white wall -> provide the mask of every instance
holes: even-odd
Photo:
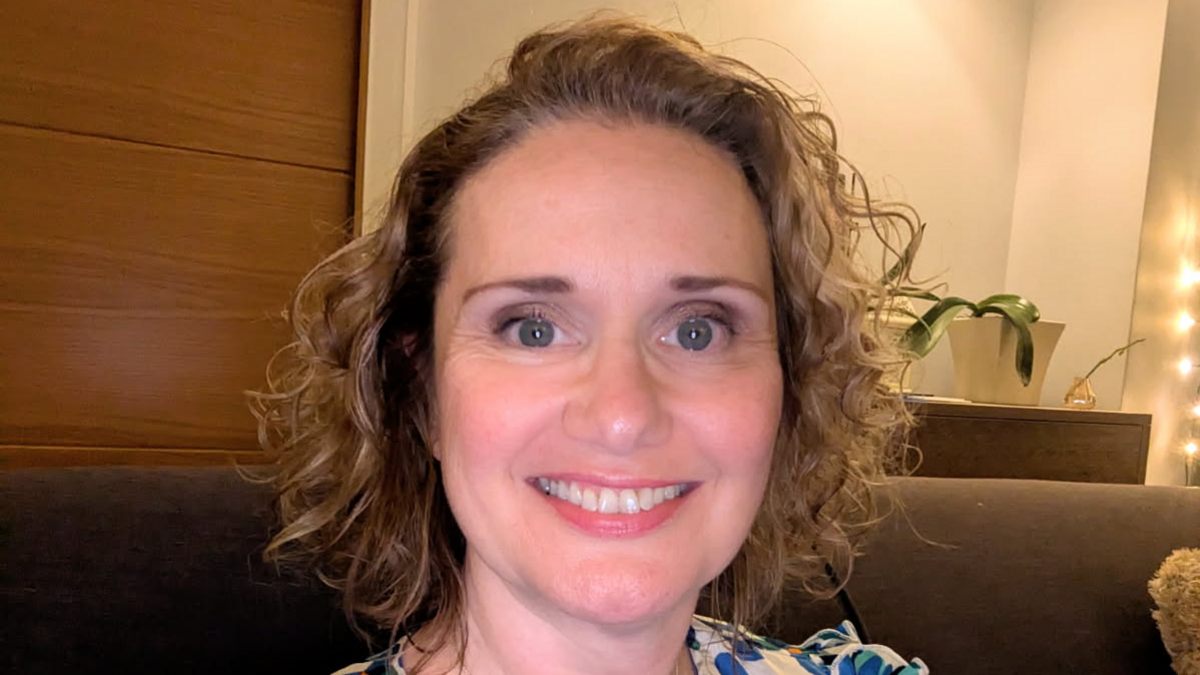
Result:
[[[1172,368],[1184,352],[1200,363],[1200,325],[1187,337],[1172,328],[1181,308],[1200,318],[1199,286],[1186,292],[1177,285],[1178,270],[1185,262],[1200,268],[1200,88],[1193,86],[1200,72],[1200,0],[1080,0],[619,0],[604,3],[587,0],[403,0],[408,8],[404,95],[405,146],[462,103],[520,37],[549,23],[577,19],[605,6],[688,32],[806,94],[816,93],[839,126],[843,152],[866,173],[875,192],[910,201],[930,225],[917,273],[940,275],[954,294],[974,299],[999,291],[1024,293],[1039,303],[1045,317],[1069,323],[1048,375],[1043,405],[1057,405],[1071,377],[1131,337],[1151,337],[1122,364],[1109,365],[1095,380],[1102,407],[1154,413],[1149,482],[1180,482],[1185,402],[1196,393],[1200,374],[1182,380]],[[921,391],[949,395],[953,384],[946,345],[925,360]]]
[[[1188,413],[1189,401],[1195,401],[1200,372],[1183,377],[1174,368],[1184,354],[1200,363],[1200,325],[1185,333],[1174,327],[1178,314],[1185,309],[1200,317],[1200,286],[1182,287],[1179,281],[1182,266],[1200,267],[1200,86],[1200,3],[1196,0],[1171,0],[1168,10],[1146,196],[1133,316],[1133,334],[1150,338],[1129,355],[1123,404],[1125,410],[1148,412],[1154,414],[1147,483],[1183,483],[1183,448],[1193,418]]]
[[[416,41],[412,37],[418,26],[416,11],[420,0],[363,0],[359,77],[358,128],[355,181],[355,231],[360,234],[378,229],[387,211],[392,185],[405,153],[412,143],[414,59],[411,53]]]
[[[1059,407],[1073,376],[1083,376],[1096,361],[1129,341],[1130,319],[1157,92],[1167,0],[1039,0],[1035,6],[1017,179],[1005,282],[1006,290],[1024,295],[1038,304],[1044,318],[1068,324],[1050,363],[1040,404]],[[1120,406],[1125,364],[1118,363],[1099,370],[1092,380],[1101,408],[1116,409]]]
[[[930,226],[917,272],[926,275],[941,274],[955,294],[978,298],[1003,289],[1011,225],[1033,0],[840,0],[630,0],[603,3],[586,0],[529,0],[520,3],[491,0],[424,0],[420,3],[414,75],[415,131],[423,131],[454,110],[487,70],[522,36],[549,23],[582,17],[601,7],[612,7],[672,28],[681,27],[805,93],[817,93],[838,124],[843,152],[866,174],[877,196],[884,190],[913,204]],[[920,390],[948,395],[953,385],[947,345],[942,345],[926,360]]]

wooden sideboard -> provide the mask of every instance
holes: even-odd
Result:
[[[911,403],[918,422],[911,441],[921,452],[921,463],[915,475],[937,477],[1014,478],[1086,482],[1142,484],[1145,478],[1151,419],[1150,414],[915,400]]]

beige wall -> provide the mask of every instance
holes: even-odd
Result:
[[[1200,363],[1200,325],[1185,333],[1174,327],[1179,313],[1185,309],[1200,317],[1199,286],[1184,289],[1179,282],[1181,268],[1186,264],[1197,267],[1200,259],[1197,237],[1200,226],[1200,89],[1196,84],[1200,77],[1200,5],[1196,0],[1171,0],[1168,11],[1144,213],[1132,323],[1133,335],[1148,337],[1148,341],[1130,353],[1122,409],[1154,414],[1147,483],[1181,483],[1183,479],[1183,447],[1191,421],[1187,411],[1200,383],[1200,370],[1184,378],[1174,368],[1184,354]]]
[[[1130,320],[1162,46],[1168,0],[1039,0],[1035,6],[1018,169],[1005,282],[1006,290],[1026,295],[1040,306],[1044,318],[1068,324],[1048,369],[1040,404],[1058,406],[1074,375],[1084,375],[1094,362],[1129,340]],[[1093,379],[1100,408],[1119,409],[1125,372],[1123,363],[1101,369]]]
[[[412,35],[417,29],[419,0],[362,0],[361,37],[355,180],[355,232],[359,234],[377,229],[386,213],[394,177],[412,140],[414,67],[415,59],[411,53],[416,42]]]
[[[833,2],[825,0],[631,0],[603,3],[586,0],[530,0],[519,4],[486,0],[422,0],[418,13],[420,26],[415,35],[414,129],[419,133],[455,109],[487,68],[503,56],[519,37],[548,23],[581,17],[605,5],[673,27],[682,26],[708,44],[715,44],[804,93],[817,93],[838,124],[845,154],[863,170],[879,195],[883,189],[914,204],[931,226],[917,272],[942,275],[956,294],[979,297],[1002,289],[1006,271],[1033,0],[993,2],[864,0]],[[945,344],[923,364],[922,391],[950,394],[952,376]]]
[[[999,290],[1026,294],[1042,305],[1044,317],[1069,323],[1048,375],[1043,405],[1055,405],[1072,376],[1132,336],[1156,336],[1133,352],[1126,370],[1119,363],[1102,370],[1096,382],[1103,408],[1154,412],[1155,448],[1149,472],[1150,482],[1178,482],[1179,407],[1197,383],[1182,383],[1171,369],[1185,347],[1169,329],[1185,300],[1175,285],[1184,235],[1193,238],[1200,201],[1196,185],[1198,158],[1195,35],[1200,35],[1197,0],[1170,0],[1144,0],[1024,0],[1018,1],[902,0],[629,0],[601,3],[584,0],[529,0],[519,3],[484,0],[408,0],[404,133],[407,143],[457,107],[521,36],[548,23],[578,18],[604,6],[686,30],[806,93],[817,93],[839,125],[844,152],[864,170],[876,190],[914,203],[930,226],[918,273],[942,275],[954,294],[976,299]],[[924,362],[921,391],[949,395],[953,378],[945,344]]]

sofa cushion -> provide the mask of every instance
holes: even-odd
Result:
[[[1008,674],[1018,670],[1115,675],[1173,673],[1151,614],[1153,604],[1146,587],[1158,566],[1174,549],[1200,545],[1200,489],[1017,480],[910,478],[899,481],[899,491],[909,517],[891,517],[873,533],[848,587],[872,640],[889,645],[906,657],[921,657],[935,673]],[[808,629],[806,625],[786,637],[795,638]],[[923,543],[915,532],[939,544]]]
[[[0,672],[140,673],[165,671],[180,673],[257,672],[326,673],[361,657],[368,650],[349,630],[330,593],[297,573],[282,572],[262,562],[261,553],[268,531],[266,488],[248,483],[230,469],[192,468],[78,468],[0,472]]]
[[[301,673],[326,673],[361,659],[372,650],[351,634],[330,593],[301,571],[280,571],[260,561],[269,526],[266,488],[248,483],[232,470],[207,468],[76,468],[0,471],[0,672],[155,673],[168,663],[175,673],[250,672],[272,668]],[[1153,621],[1147,582],[1172,549],[1200,545],[1200,489],[1006,480],[911,478],[896,481],[909,518],[895,515],[874,531],[849,583],[849,593],[869,637],[909,658],[922,657],[935,673],[1006,674],[1021,663],[1038,672],[1085,672],[1093,675],[1172,672]],[[765,633],[796,642],[849,616],[838,600],[814,603],[797,592],[788,596]]]

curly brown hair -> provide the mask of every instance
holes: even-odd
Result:
[[[861,233],[873,231],[896,257],[896,241],[915,234],[915,214],[901,206],[875,203],[846,191],[842,176],[862,177],[838,155],[832,125],[811,100],[789,93],[742,62],[707,51],[691,37],[623,19],[593,19],[535,33],[518,43],[502,75],[480,96],[426,134],[402,163],[382,228],[350,243],[311,271],[301,283],[288,314],[296,339],[268,368],[269,391],[255,395],[261,444],[280,457],[272,475],[281,529],[267,547],[276,559],[298,554],[315,557],[320,578],[342,591],[347,612],[397,632],[428,624],[450,629],[461,625],[463,589],[460,573],[466,543],[452,516],[431,451],[433,307],[447,252],[448,214],[463,181],[532,131],[566,118],[657,125],[688,131],[730,154],[747,180],[769,228],[784,406],[765,497],[748,537],[733,562],[708,587],[713,609],[743,625],[761,619],[789,581],[824,595],[849,577],[858,536],[877,516],[875,488],[883,483],[885,457],[898,446],[911,420],[900,397],[881,383],[881,374],[901,360],[876,334],[869,307],[886,296],[879,276],[863,273],[857,253]]]

